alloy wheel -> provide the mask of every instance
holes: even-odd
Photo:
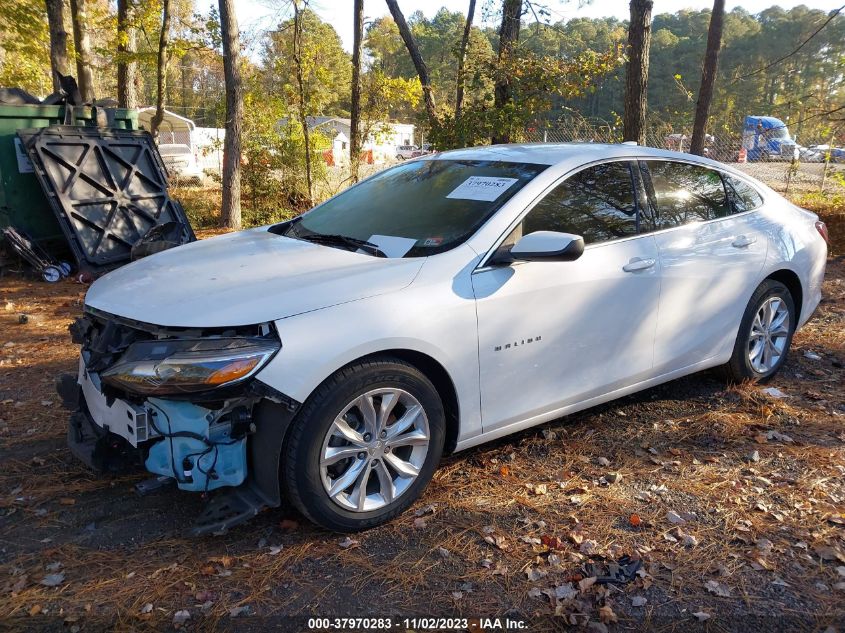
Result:
[[[765,374],[775,368],[785,352],[790,330],[790,314],[786,303],[781,297],[773,296],[765,300],[758,309],[751,326],[748,343],[748,358],[751,366],[756,373]]]
[[[324,439],[320,454],[320,473],[323,486],[330,499],[345,509],[357,512],[367,512],[383,508],[404,494],[417,478],[428,453],[430,437],[428,418],[419,400],[408,392],[397,388],[381,388],[368,391],[347,404],[335,418]]]

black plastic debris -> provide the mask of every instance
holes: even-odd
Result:
[[[183,227],[177,222],[168,222],[163,224],[155,225],[137,242],[131,247],[131,260],[134,261],[177,246],[182,245]]]
[[[641,559],[632,559],[629,555],[624,555],[615,561],[603,559],[599,560],[595,560],[591,559],[584,564],[582,572],[585,578],[596,577],[596,584],[625,584],[633,580],[642,564]]]
[[[169,196],[166,170],[151,136],[145,131],[59,126],[52,126],[44,129],[17,131],[35,168],[36,174],[82,271],[97,273],[108,271],[129,262],[132,256],[132,247],[157,226],[176,224],[178,231],[171,227],[167,232],[168,239],[175,244],[183,244],[196,239],[180,204]]]

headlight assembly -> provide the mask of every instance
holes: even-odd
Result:
[[[132,344],[114,365],[100,374],[104,382],[120,389],[143,395],[160,395],[203,392],[238,383],[253,375],[264,366],[280,347],[280,342],[265,338],[253,337],[220,338],[145,341]]]

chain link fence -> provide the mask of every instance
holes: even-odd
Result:
[[[763,160],[749,161],[743,154],[740,134],[734,136],[716,137],[707,134],[705,145],[705,156],[730,165],[760,180],[780,193],[845,192],[845,158],[840,159],[826,151],[799,148],[798,160],[791,156],[776,160]],[[594,121],[583,118],[544,126],[529,127],[525,130],[524,139],[529,142],[559,143],[564,142],[621,143],[622,127],[605,121]],[[674,130],[671,125],[662,123],[648,125],[645,146],[688,152],[690,144],[690,135]]]

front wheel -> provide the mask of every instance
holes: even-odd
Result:
[[[778,281],[767,279],[757,289],[750,300],[742,319],[732,357],[725,367],[726,372],[729,378],[736,381],[749,380],[764,382],[774,376],[784,364],[797,322],[793,297],[787,287]]]
[[[431,382],[415,367],[397,359],[387,358],[362,362],[341,370],[325,381],[307,401],[294,423],[285,451],[284,482],[288,497],[307,518],[331,530],[347,532],[370,528],[390,520],[409,507],[429,482],[442,454],[445,434],[445,417],[441,399]]]

